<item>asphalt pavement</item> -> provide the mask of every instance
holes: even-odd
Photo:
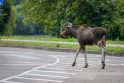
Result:
[[[89,67],[87,68],[83,68],[84,64],[84,58],[82,53],[80,53],[78,59],[77,58],[77,63],[75,67],[72,67],[71,65],[74,59],[75,55],[75,53],[73,52],[61,52],[42,50],[30,49],[18,48],[0,47],[0,83],[124,83],[124,57],[108,56],[106,58],[106,67],[103,71],[103,69],[101,69],[101,64],[100,59],[101,61],[101,55],[99,54],[87,54],[88,58]]]

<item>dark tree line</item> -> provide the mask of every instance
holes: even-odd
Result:
[[[113,40],[117,39],[118,40],[124,40],[124,0],[5,0],[4,5],[0,7],[0,35],[13,35],[11,34],[20,35],[37,35],[44,34],[56,36],[59,36],[59,34],[62,28],[62,25],[66,22],[71,22],[74,24],[87,24],[92,27],[101,26],[106,28],[108,32],[108,38]],[[17,7],[15,10],[15,6],[17,6]],[[19,8],[18,6],[19,4]]]
[[[14,0],[4,0],[4,4],[0,7],[0,35],[12,35],[12,32],[15,26],[16,16],[15,18],[16,13],[16,9],[13,5],[12,7],[13,1]]]
[[[61,26],[66,22],[68,21],[73,23],[76,24],[88,24],[88,25],[93,27],[97,26],[101,26],[105,27],[108,31],[108,38],[111,39],[124,39],[124,16],[123,18],[124,13],[124,9],[123,4],[124,6],[124,1],[122,0],[24,0],[23,2],[23,6],[25,14],[26,18],[25,16],[24,22],[27,22],[32,21],[33,23],[40,24],[44,25],[45,31],[46,32],[50,34],[53,34],[53,31],[55,34],[59,34],[61,27],[52,27],[55,26]]]
[[[20,4],[19,0],[16,0],[19,2],[17,3],[16,4],[16,12],[17,10],[16,17],[16,24],[15,28],[13,32],[13,35],[43,35],[44,33],[43,27],[40,25],[33,24],[32,22],[28,22],[26,25],[23,21],[23,20],[25,17],[23,13],[23,10]]]

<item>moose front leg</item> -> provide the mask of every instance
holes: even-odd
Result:
[[[105,58],[106,52],[105,47],[100,48],[102,49],[102,59],[101,57],[102,68],[100,69],[104,69],[105,67]]]
[[[76,60],[78,55],[81,50],[81,47],[80,47],[76,54],[76,56],[72,65],[73,66],[77,65],[76,64]]]
[[[105,48],[106,46],[105,40],[104,39],[100,41],[99,40],[97,44],[101,49],[102,54],[101,52],[102,56],[101,61],[102,65],[101,69],[104,69],[105,67],[105,62],[106,50]]]
[[[84,52],[85,64],[84,68],[87,68],[88,66],[87,58],[85,50]]]
[[[85,64],[84,68],[87,68],[88,66],[87,57],[86,53],[85,46],[82,46],[82,49],[84,54]]]

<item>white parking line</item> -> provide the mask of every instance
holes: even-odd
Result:
[[[33,59],[40,60],[40,58],[35,57],[24,54],[19,54],[15,53],[17,54],[5,54],[3,55],[8,56],[15,57],[25,59]]]
[[[43,81],[56,82],[64,82],[62,81],[55,80],[43,79],[31,78],[19,77],[14,77],[18,79],[22,79],[33,80]]]
[[[18,63],[19,64],[41,64],[39,65],[45,64],[47,63],[44,63],[40,60],[39,62],[37,61],[33,62],[35,61],[29,62],[31,61],[24,62],[26,61],[6,61],[12,64]],[[45,59],[41,59],[45,61],[47,60]],[[41,63],[42,62],[42,64]]]
[[[65,61],[67,60],[63,61],[63,58],[67,58],[62,56],[61,58],[59,55],[49,55],[56,59],[56,62],[52,63],[53,64],[48,64],[34,68],[35,69],[30,70],[15,76],[2,80],[0,82],[13,83],[24,83],[22,82],[15,82],[9,81],[10,79],[15,78],[23,80],[23,79],[28,80],[36,80],[52,82],[63,82],[63,81],[56,79],[58,80],[48,79],[47,77],[63,78],[64,79],[69,78],[71,78],[66,76],[70,76],[67,74],[72,74],[74,75],[78,73],[73,73],[78,71],[81,72],[84,70],[78,70],[78,67],[77,69],[73,69],[72,65],[71,67],[73,60],[71,62],[71,59],[69,59],[69,56],[67,62]],[[91,66],[95,66],[102,63],[99,63],[102,61],[94,60],[94,62],[92,58],[91,60],[89,60],[90,67]],[[1,65],[38,65],[38,64],[33,64],[32,62],[27,63],[29,62],[26,63],[28,64],[24,64],[25,63],[27,62],[21,62],[19,62],[23,64],[21,64],[0,64]],[[78,62],[77,60],[77,65],[82,65],[81,68],[84,64],[84,61],[79,60]],[[106,65],[124,65],[124,64],[120,63],[122,64],[112,64],[106,63]],[[46,77],[46,78],[41,79],[39,78],[34,78],[38,76],[39,76],[43,77],[42,76]],[[41,69],[43,68],[44,68],[48,69],[44,71],[40,70]],[[40,73],[41,71],[41,74],[37,74],[33,72],[36,71],[37,71],[37,73],[39,72]],[[71,71],[67,72],[69,71],[66,72],[64,71],[69,70]],[[50,74],[51,72],[51,75],[48,75],[47,72]],[[43,72],[45,72],[43,76],[42,71]],[[58,75],[55,75],[56,72]],[[64,74],[62,77],[61,74]],[[32,57],[31,57],[32,59],[34,58]],[[43,64],[39,64],[39,65],[41,65]],[[54,68],[55,66],[57,68]],[[48,70],[51,69],[50,71]],[[26,77],[24,76],[27,75]],[[27,58],[29,58],[28,56]],[[62,59],[62,63],[61,61]],[[13,60],[12,62],[14,62]],[[52,66],[53,68],[51,68]]]
[[[83,70],[74,69],[70,68],[72,69],[68,68],[63,69],[61,68],[54,68],[46,67],[46,69],[50,69],[61,70],[68,70],[77,71],[81,72]]]
[[[1,80],[0,81],[1,82],[3,82],[13,78],[15,78],[15,76],[14,76]]]
[[[13,51],[3,51],[5,50],[1,51],[0,52],[5,53],[10,53],[8,54],[13,53],[15,54],[16,53],[25,53],[23,52],[19,52],[15,51],[17,52]]]
[[[62,78],[69,78],[71,77],[59,76],[49,75],[45,75],[41,74],[43,75],[39,74],[27,74],[25,75],[37,76],[42,76],[49,77]]]
[[[56,60],[57,61],[51,64],[49,64],[37,67],[31,70],[30,70],[16,76],[20,76],[28,73],[36,70],[37,69],[47,66],[51,66],[56,64],[59,63],[59,58],[52,55],[49,55],[55,58]]]
[[[0,64],[1,65],[23,65],[21,66],[30,65],[43,65],[41,64]]]
[[[72,66],[71,65],[65,66],[57,65],[53,65],[55,66],[49,66],[51,67],[62,68],[72,68]]]
[[[0,51],[1,52],[7,54],[21,54],[28,55],[32,55],[36,53],[31,52],[33,53],[29,52],[31,53],[25,52],[13,51]],[[40,55],[42,54],[37,54]]]
[[[60,66],[67,67],[71,67],[73,65],[71,64],[59,64],[54,66]],[[76,66],[80,66],[84,64],[76,64]]]
[[[54,63],[41,66],[39,66],[31,70],[25,72],[18,75],[14,76],[1,80],[0,81],[1,82],[3,82],[16,77],[26,74],[37,69],[47,66],[52,66],[58,63],[60,62],[58,61],[60,61],[58,57],[52,55],[48,55],[54,58],[55,59],[57,60],[54,62]]]
[[[123,66],[124,66],[124,64],[120,64]]]
[[[46,69],[51,69],[60,70],[62,68],[56,68],[44,67]]]
[[[22,83],[24,82],[20,82],[8,81],[3,81],[6,83]]]
[[[108,64],[110,63],[106,64],[107,65],[123,65],[121,64]]]
[[[64,57],[64,58],[68,56],[62,55],[54,55],[60,57]]]
[[[69,74],[78,74],[76,73],[72,73],[66,72],[54,71],[44,71],[36,70],[34,71],[42,72],[46,72],[57,73]]]
[[[118,60],[108,60],[112,62],[112,61],[115,62],[122,62],[123,64],[124,61]]]

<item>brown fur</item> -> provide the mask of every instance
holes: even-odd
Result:
[[[78,39],[79,43],[82,45],[87,45],[96,44],[97,46],[98,41],[102,40],[103,36],[107,37],[106,36],[106,30],[102,27],[96,27],[92,28],[88,26],[87,27],[83,25],[73,25],[71,28],[67,27],[64,28],[66,29],[62,32],[61,32],[60,36],[62,37],[69,36],[69,35],[74,37]]]
[[[79,53],[81,49],[85,52],[85,45],[91,45],[95,44],[100,47],[103,48],[106,46],[106,35],[107,33],[105,28],[101,27],[96,27],[92,28],[89,26],[85,24],[81,25],[72,25],[71,23],[67,23],[64,25],[64,29],[66,29],[62,32],[61,32],[60,36],[63,37],[68,36],[72,36],[76,38],[77,38],[78,42],[79,42],[80,48],[78,52],[76,55],[75,62],[74,60],[73,67],[75,65],[77,56],[78,56],[78,53]],[[104,68],[105,64],[103,60],[102,62],[104,66],[101,68]],[[88,64],[87,62],[85,65],[85,69],[88,65]],[[102,58],[105,58],[105,52],[103,55],[104,57]],[[85,56],[86,58],[86,55]]]

